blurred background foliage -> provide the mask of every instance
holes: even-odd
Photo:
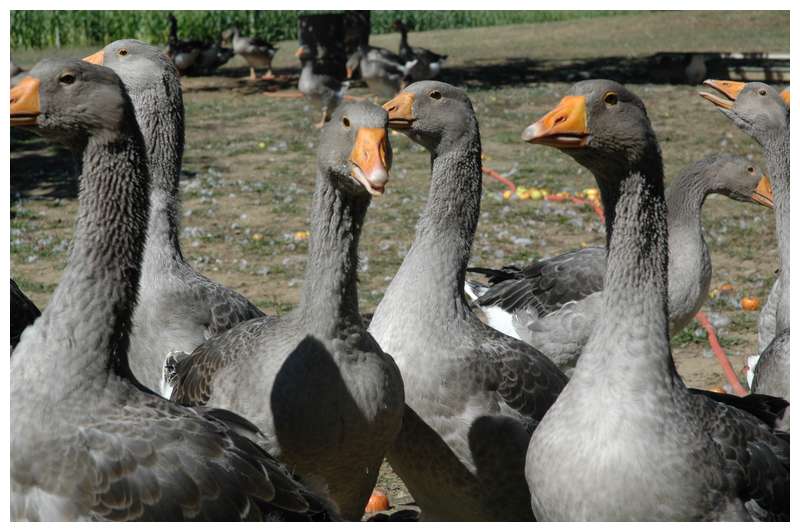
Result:
[[[98,45],[122,38],[134,38],[156,44],[166,44],[169,30],[167,15],[170,11],[45,11],[11,10],[11,48],[37,48]],[[391,25],[396,18],[412,24],[417,31],[531,23],[613,15],[622,13],[618,11],[373,11],[371,15],[372,33],[376,34],[392,32]],[[325,11],[173,11],[178,23],[180,39],[216,40],[222,31],[237,24],[245,35],[253,35],[274,41],[297,39],[298,15],[320,13]]]

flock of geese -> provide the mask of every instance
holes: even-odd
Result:
[[[341,102],[320,131],[307,265],[299,306],[284,316],[267,316],[244,297],[197,273],[183,256],[179,239],[179,180],[184,144],[184,110],[178,73],[172,60],[157,48],[135,40],[119,40],[84,60],[42,59],[11,92],[11,123],[78,150],[82,161],[78,215],[69,263],[46,309],[23,332],[11,358],[11,519],[21,520],[359,520],[385,457],[407,486],[425,520],[784,520],[789,518],[788,359],[789,313],[789,101],[766,84],[707,80],[704,97],[763,147],[769,182],[744,158],[718,154],[686,168],[665,193],[661,152],[642,99],[612,80],[577,82],[551,111],[523,131],[523,141],[561,150],[594,174],[601,193],[606,221],[607,246],[576,251],[524,267],[489,271],[491,287],[465,281],[479,214],[482,187],[480,130],[467,92],[440,81],[412,82],[381,107],[364,101]],[[700,225],[700,209],[709,193],[774,206],[782,267],[765,318],[765,347],[754,370],[753,394],[741,397],[687,388],[674,366],[669,339],[698,309],[709,291],[710,261]],[[368,326],[359,313],[357,274],[359,237],[371,199],[385,192],[392,160],[388,129],[399,131],[431,153],[431,184],[412,245]],[[464,294],[468,291],[500,331],[478,319]]]

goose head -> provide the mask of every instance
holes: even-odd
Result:
[[[409,24],[404,23],[401,19],[396,19],[392,24],[391,29],[398,31],[408,31],[409,29],[413,29],[413,24],[409,23]]]
[[[131,92],[144,91],[150,89],[163,89],[165,78],[177,84],[178,75],[174,64],[165,53],[155,47],[140,41],[132,39],[124,39],[112,42],[96,53],[84,58],[84,61],[95,64],[102,65],[114,70]]]
[[[571,156],[579,163],[597,175],[628,175],[631,171],[636,170],[652,156],[653,148],[658,149],[655,134],[652,128],[644,105],[640,98],[615,81],[598,79],[582,81],[574,85],[557,106],[523,131],[522,138],[526,142],[554,147]]]
[[[701,96],[712,103],[741,129],[762,145],[777,131],[788,129],[789,118],[788,91],[784,97],[769,85],[759,82],[746,83],[724,80],[706,80],[703,84],[717,92],[700,92]]]
[[[359,68],[361,60],[366,55],[360,48],[350,55],[346,62],[346,71],[347,79],[351,79],[356,70]]]
[[[392,153],[387,134],[388,117],[385,111],[379,107],[367,102],[346,102],[338,107],[330,119],[321,130],[318,158],[319,170],[331,180],[335,186],[351,194],[382,195],[388,181],[392,158]]]
[[[766,207],[774,208],[772,190],[768,177],[764,174],[750,161],[744,157],[731,155],[717,155],[702,160],[696,163],[698,172],[702,174],[709,192],[721,194],[738,201],[755,203]]]
[[[89,135],[107,137],[110,141],[117,137],[119,132],[129,120],[135,121],[130,100],[119,77],[110,69],[75,59],[44,59],[37,64],[26,78],[11,90],[10,99],[11,126],[35,126],[36,132],[71,146],[84,144]]]
[[[315,60],[316,58],[316,54],[315,49],[305,43],[296,50],[294,54],[300,61],[302,65],[306,65],[306,64]]]
[[[389,115],[389,127],[405,134],[412,140],[434,153],[439,152],[468,135],[473,135],[477,130],[477,120],[470,100],[464,90],[439,81],[419,81],[408,86],[391,100],[382,105]]]

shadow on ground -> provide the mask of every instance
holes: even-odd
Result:
[[[525,57],[509,57],[501,63],[466,65],[443,69],[441,79],[449,83],[472,88],[486,88],[527,84],[537,82],[575,82],[583,79],[602,78],[612,79],[625,84],[653,83],[658,84],[698,84],[707,78],[749,80],[762,80],[775,83],[788,82],[788,60],[767,57],[762,54],[748,54],[740,58],[733,58],[717,53],[661,53],[650,56],[634,57],[614,56],[563,61],[538,60]]]
[[[11,128],[10,190],[12,202],[19,197],[34,197],[51,199],[64,198],[76,198],[78,193],[79,160],[69,151],[61,148],[29,131]]]
[[[789,83],[788,59],[772,57],[759,53],[735,55],[715,52],[681,53],[664,52],[648,56],[614,56],[569,60],[540,60],[528,57],[507,57],[504,61],[488,63],[480,62],[455,66],[445,65],[440,78],[448,83],[469,88],[490,88],[528,84],[538,82],[574,82],[582,79],[603,78],[613,79],[622,83],[639,84],[643,83],[668,84],[699,84],[706,78],[746,80],[761,80],[774,83]],[[223,68],[213,77],[194,77],[184,86],[187,92],[233,90],[245,94],[296,90],[299,68],[275,69],[275,80],[248,80],[249,68]]]

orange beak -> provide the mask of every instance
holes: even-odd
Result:
[[[410,128],[415,119],[413,111],[414,94],[407,92],[402,92],[382,106],[387,112],[389,116],[389,127],[396,130],[406,129]]]
[[[751,198],[754,202],[769,208],[774,208],[772,188],[768,178],[765,174],[761,178],[751,196]]]
[[[26,76],[18,85],[11,89],[10,96],[10,117],[12,126],[35,126],[37,117],[40,113],[40,100],[39,96],[40,80],[30,76]]]
[[[389,178],[388,172],[391,166],[391,162],[388,156],[388,141],[386,130],[382,128],[360,128],[357,133],[354,146],[350,156],[350,160],[352,164],[352,175],[372,195],[382,195]]]
[[[790,107],[790,92],[789,88],[785,88],[780,94],[780,95],[786,104],[788,108],[789,105]]]
[[[294,56],[299,57],[301,56],[303,52],[303,48],[301,47],[299,48],[298,48],[294,54]]]
[[[94,64],[99,65],[104,65],[104,52],[105,51],[101,50],[93,54],[84,58],[83,57],[83,61]]]
[[[714,89],[726,97],[725,99],[715,94],[704,92],[700,92],[701,96],[712,103],[716,106],[727,110],[731,110],[738,95],[745,86],[745,82],[740,82],[725,80],[710,80],[704,80],[703,85]]]
[[[522,134],[522,140],[534,144],[541,144],[562,149],[579,148],[587,144],[589,135],[587,123],[586,98],[582,96],[566,96],[561,101],[558,106],[536,122],[525,129]]]

